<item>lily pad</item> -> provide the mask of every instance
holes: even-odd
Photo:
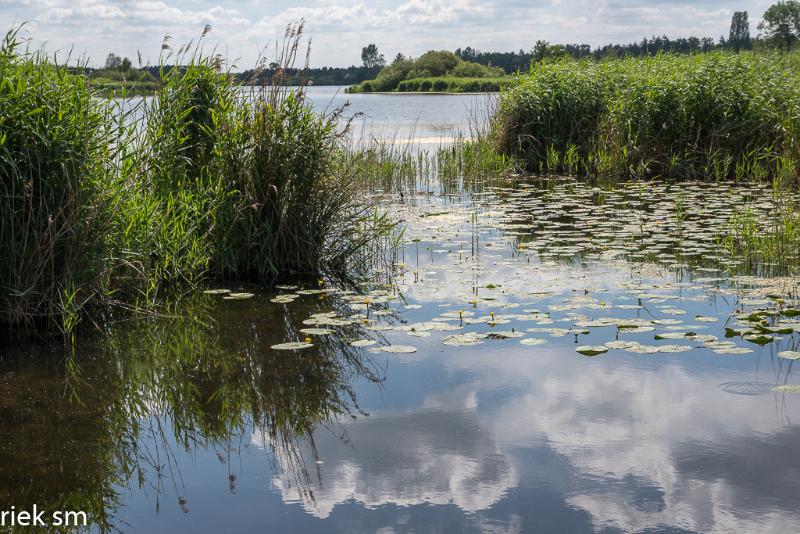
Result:
[[[402,345],[391,345],[387,346],[379,347],[383,352],[392,353],[413,353],[417,352],[417,348],[412,346]]]
[[[575,349],[577,353],[587,356],[594,356],[608,352],[609,348],[605,346],[580,346]]]
[[[773,391],[777,393],[800,393],[800,385],[782,385],[774,388],[773,387]]]
[[[273,345],[272,344],[271,349],[276,350],[299,350],[313,347],[313,344],[304,342],[289,342],[285,343]]]
[[[309,335],[329,335],[334,333],[334,331],[329,329],[319,328],[305,328],[300,330],[301,333]]]
[[[526,338],[521,340],[520,339],[520,344],[527,346],[536,346],[546,344],[547,342],[546,340],[538,338]]]

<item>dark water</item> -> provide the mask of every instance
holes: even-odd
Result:
[[[396,270],[376,271],[374,281],[356,288],[337,288],[327,284],[278,290],[287,302],[273,302],[276,293],[226,300],[225,293],[202,295],[178,311],[184,317],[117,322],[106,333],[80,338],[73,357],[47,345],[5,345],[0,373],[0,501],[5,507],[88,511],[95,529],[147,532],[789,532],[800,530],[800,394],[789,357],[798,345],[796,279],[783,274],[764,277],[718,245],[713,236],[725,226],[718,207],[748,201],[765,215],[774,209],[762,190],[687,185],[677,190],[663,184],[598,190],[581,182],[557,180],[547,185],[520,183],[476,187],[471,195],[386,198],[384,203],[407,227]],[[780,331],[772,339],[747,341],[731,329],[756,330],[756,323]],[[628,341],[592,358],[577,352],[575,347]],[[314,346],[300,350],[273,349],[284,342],[309,342]],[[357,348],[351,342],[370,339],[377,344]],[[392,346],[415,352],[385,352]]]

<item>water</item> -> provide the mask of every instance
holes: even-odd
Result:
[[[800,401],[791,355],[800,344],[796,279],[786,275],[786,265],[747,264],[715,240],[729,225],[730,205],[747,206],[765,223],[776,208],[768,189],[695,184],[588,184],[568,179],[465,182],[458,193],[384,196],[384,206],[408,226],[396,269],[378,270],[369,285],[341,289],[324,284],[226,300],[225,293],[200,295],[182,311],[197,320],[167,318],[120,323],[105,334],[80,338],[74,358],[64,361],[60,351],[46,344],[6,347],[0,377],[0,502],[18,507],[91,511],[95,526],[130,532],[750,532],[800,531],[800,461],[798,457]],[[404,110],[372,115],[376,123],[391,124]],[[607,352],[588,358],[575,349],[602,345]],[[271,348],[289,341],[314,346],[296,351]],[[431,97],[454,107],[462,105],[457,97]],[[454,126],[468,114],[448,118]]]
[[[353,132],[357,138],[405,143],[412,140],[416,143],[437,144],[447,143],[460,136],[469,138],[475,129],[484,125],[496,101],[496,95],[488,94],[443,95],[439,94],[422,95],[414,94],[345,94],[346,87],[319,86],[307,88],[307,96],[315,108],[321,110],[333,110],[349,102],[344,117],[357,116],[353,124]]]

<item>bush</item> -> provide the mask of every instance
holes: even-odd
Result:
[[[337,130],[335,116],[318,116],[305,102],[302,90],[296,90],[277,100],[263,94],[245,120],[251,148],[248,154],[246,170],[230,188],[234,192],[223,208],[224,215],[216,231],[217,254],[214,261],[218,275],[268,282],[289,279],[317,277],[324,270],[344,273],[374,235],[369,229],[380,231],[383,220],[375,221],[372,208],[362,203],[353,178],[336,168],[337,154],[341,151],[342,133]]]
[[[418,75],[418,77],[436,77],[443,76],[450,73],[462,61],[454,53],[446,51],[429,51],[418,58],[415,62],[415,67],[418,72],[427,71],[428,75]]]
[[[459,78],[446,77],[442,78],[416,78],[402,81],[398,86],[396,92],[451,92],[455,93],[476,92],[497,92],[512,81],[510,77],[498,78]]]
[[[505,75],[501,68],[484,66],[479,64],[464,61],[454,54],[446,51],[429,51],[416,60],[410,59],[404,59],[396,61],[382,69],[375,80],[363,82],[350,88],[350,92],[391,91],[395,90],[408,92],[415,91],[430,91],[419,87],[422,82],[410,82],[411,80],[431,78],[500,78]],[[435,90],[440,91],[450,90],[461,91],[458,85],[451,89],[445,88]]]
[[[568,63],[544,64],[536,67],[527,78],[523,78],[502,94],[496,118],[498,135],[497,140],[499,152],[506,154],[513,154],[524,159],[531,169],[539,170],[540,165],[547,160],[548,150],[552,147],[564,154],[570,146],[583,147],[586,156],[597,134],[598,121],[604,110],[603,84],[601,69],[596,63],[585,61],[580,63]]]

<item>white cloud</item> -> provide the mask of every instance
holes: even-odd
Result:
[[[733,0],[724,4],[714,0],[694,2],[674,1],[593,0],[586,2],[574,0],[527,1],[513,0],[387,0],[380,2],[337,0],[306,0],[302,5],[281,0],[276,2],[224,1],[193,2],[181,0],[0,0],[0,27],[30,20],[28,31],[37,40],[46,41],[51,49],[73,48],[94,58],[104,58],[109,51],[133,57],[140,48],[151,61],[157,60],[161,39],[166,32],[185,42],[198,35],[206,23],[214,26],[213,41],[244,65],[254,62],[261,46],[272,42],[281,35],[286,24],[304,18],[315,43],[312,64],[342,65],[359,63],[360,47],[374,41],[388,58],[399,52],[415,55],[430,49],[451,49],[467,46],[488,50],[529,49],[538,38],[558,42],[587,42],[593,45],[636,40],[651,34],[718,36],[726,32],[733,9],[749,9],[754,32],[758,17],[769,2]]]

